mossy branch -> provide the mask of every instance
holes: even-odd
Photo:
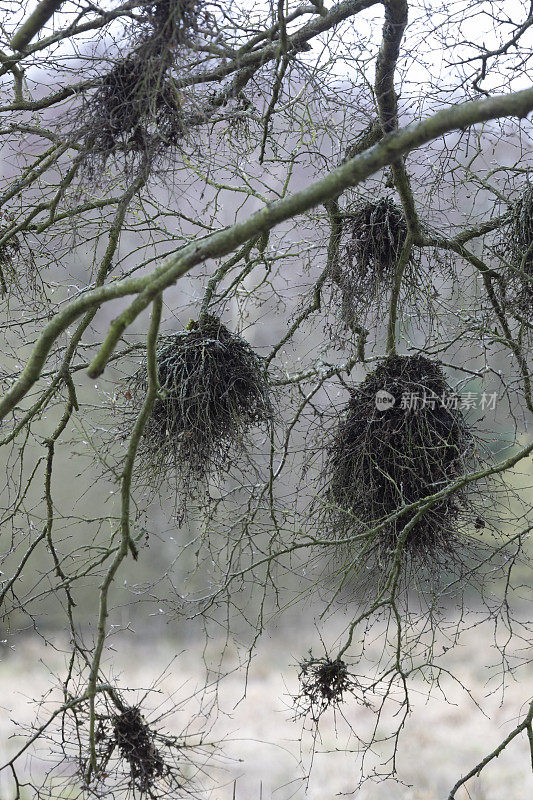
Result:
[[[147,341],[147,392],[143,405],[135,423],[129,442],[122,478],[121,493],[122,504],[121,509],[121,527],[123,539],[127,541],[134,559],[138,558],[138,550],[130,535],[130,507],[132,475],[135,458],[144,429],[156,399],[159,388],[158,384],[156,346],[162,311],[162,296],[158,295],[154,300],[151,323]]]
[[[391,292],[390,305],[388,324],[386,350],[388,356],[396,353],[396,326],[397,322],[398,306],[401,290],[403,276],[411,255],[414,239],[412,233],[408,232],[397,263],[394,277],[394,281]]]
[[[154,306],[147,343],[148,361],[148,377],[149,383],[146,398],[131,435],[122,478],[121,494],[122,498],[121,521],[121,543],[100,587],[100,601],[96,643],[88,683],[87,693],[90,703],[89,737],[90,759],[87,777],[88,783],[97,766],[96,745],[95,741],[96,725],[95,699],[97,691],[97,682],[106,634],[106,625],[108,614],[108,599],[109,591],[118,570],[130,549],[135,559],[137,555],[137,549],[130,536],[129,521],[131,478],[134,461],[140,439],[157,393],[157,368],[155,350],[161,317],[162,298],[160,294],[154,300]]]
[[[498,757],[517,736],[524,731],[527,731],[530,747],[533,770],[533,701],[531,701],[527,715],[495,749],[484,758],[464,776],[457,782],[450,792],[447,800],[455,800],[457,791],[472,778],[479,776],[482,770],[493,760]]]
[[[125,328],[163,290],[174,283],[194,266],[210,258],[228,254],[251,238],[336,196],[347,188],[357,185],[381,168],[400,156],[453,130],[462,129],[483,121],[511,116],[524,117],[533,110],[533,87],[518,92],[448,107],[425,119],[384,137],[378,144],[334,170],[323,178],[298,192],[271,203],[245,220],[208,236],[200,242],[192,243],[166,259],[160,267],[147,276],[120,280],[89,291],[69,304],[46,325],[38,339],[22,373],[0,402],[0,419],[4,418],[26,394],[38,379],[51,349],[58,336],[81,315],[90,309],[97,308],[110,301],[133,294],[139,294],[134,302],[118,320],[108,335],[101,351],[89,370],[89,376],[94,377],[100,374]]]
[[[394,77],[403,36],[408,20],[408,3],[404,0],[388,0],[384,3],[385,9],[382,42],[376,64],[375,89],[380,121],[384,134],[388,134],[398,129],[398,99],[394,85]],[[413,195],[403,157],[391,162],[394,184],[400,197],[409,231],[417,238],[420,234],[420,225]]]
[[[23,23],[12,38],[10,44],[13,50],[22,51],[29,43],[45,25],[62,4],[64,0],[41,0],[31,14]]]

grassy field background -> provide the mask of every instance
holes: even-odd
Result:
[[[297,689],[297,659],[305,652],[314,633],[311,616],[273,632],[262,640],[252,661],[246,686],[242,670],[237,670],[222,680],[219,688],[217,718],[208,739],[224,738],[221,757],[217,759],[215,773],[217,786],[205,794],[214,800],[244,800],[304,798],[330,800],[337,796],[352,796],[360,800],[446,800],[453,783],[503,740],[517,722],[533,692],[533,664],[525,664],[502,696],[497,666],[489,668],[495,661],[488,625],[472,629],[458,647],[446,655],[446,664],[469,689],[482,711],[451,678],[441,683],[448,703],[437,690],[428,701],[428,686],[419,680],[412,685],[413,710],[399,746],[398,767],[403,784],[392,782],[368,782],[358,789],[359,759],[355,752],[342,752],[357,745],[348,728],[363,733],[372,722],[373,713],[348,698],[343,707],[344,719],[330,711],[323,718],[309,779],[305,778],[311,764],[311,733],[302,731],[301,723],[293,721],[292,693]],[[146,641],[140,646],[120,637],[107,657],[123,686],[147,687],[171,664],[151,701],[158,704],[171,694],[178,702],[199,688],[205,651],[200,639],[187,642],[185,648],[169,641]],[[11,738],[18,725],[31,722],[36,712],[31,699],[47,693],[53,686],[52,672],[60,673],[64,658],[59,651],[27,639],[5,654],[0,666],[2,686],[16,686],[16,693],[3,693],[0,720],[0,752],[3,763],[20,740]],[[460,800],[525,800],[533,796],[533,782],[527,738],[522,734],[457,796]],[[193,710],[189,703],[164,724],[178,733]],[[24,768],[35,775],[54,759],[54,754],[40,749],[44,762],[26,761]],[[9,776],[3,772],[0,784],[1,800],[12,797]],[[223,643],[211,641],[208,648],[215,653]],[[367,767],[379,762],[379,751],[368,760]],[[229,653],[225,669],[238,665]],[[379,648],[379,635],[372,647]],[[51,796],[68,797],[64,792]]]

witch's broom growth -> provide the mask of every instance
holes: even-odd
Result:
[[[187,128],[186,116],[183,109],[184,99],[170,70],[179,56],[194,46],[200,22],[206,24],[210,18],[199,0],[161,0],[147,5],[140,10],[134,35],[137,43],[126,56],[118,59],[110,70],[100,77],[96,85],[84,102],[75,135],[83,144],[89,174],[102,174],[110,157],[121,154],[134,158],[141,153],[148,162],[168,148],[175,147],[183,137]]]
[[[215,317],[205,316],[197,322],[191,321],[186,329],[169,338],[157,352],[158,376],[160,391],[145,428],[139,451],[139,460],[151,483],[158,484],[175,472],[184,492],[205,483],[210,475],[219,475],[227,469],[234,455],[243,446],[246,435],[251,428],[271,421],[272,413],[269,385],[263,361],[243,338],[231,332]],[[146,387],[146,371],[143,366],[130,381],[129,390],[135,404],[142,402]]]
[[[533,311],[533,188],[528,186],[514,205],[507,244],[509,256],[512,266],[518,271],[511,276],[514,297],[512,301],[520,312],[530,321]]]
[[[342,316],[346,323],[366,312],[368,305],[383,299],[394,283],[396,267],[407,235],[407,227],[402,210],[388,197],[355,204],[342,213],[337,254],[330,266],[330,275],[332,280],[340,290],[342,298]],[[417,262],[412,250],[405,274],[406,279],[412,282],[414,278],[410,268]]]
[[[83,777],[87,796],[102,798],[136,798],[140,800],[162,800],[169,797],[190,798],[200,797],[201,792],[191,776],[194,759],[201,755],[205,761],[206,754],[184,735],[179,737],[159,729],[157,725],[147,721],[138,705],[128,706],[121,702],[119,709],[107,706],[97,716],[93,753],[87,753],[83,747],[77,754],[78,769]],[[83,709],[78,708],[75,718],[76,729],[73,736],[67,719],[61,735],[71,734],[70,740],[63,743],[67,746],[81,744],[80,734],[88,718]],[[66,757],[69,750],[63,751]]]
[[[307,717],[317,725],[321,717],[330,708],[334,710],[338,709],[345,699],[346,695],[356,696],[361,702],[366,703],[357,679],[350,672],[347,664],[340,658],[333,659],[327,656],[316,658],[310,653],[308,658],[299,663],[300,670],[298,675],[300,688],[298,694],[293,698],[295,706],[295,718]]]
[[[396,516],[403,506],[415,503],[440,491],[470,471],[478,462],[476,442],[438,363],[422,356],[403,356],[391,355],[352,392],[350,400],[337,427],[327,460],[326,485],[327,518],[336,536],[342,539],[359,533],[352,555],[358,569],[391,565],[402,531],[411,522],[401,548],[401,562],[427,567],[433,571],[452,566],[460,550],[461,528],[474,516],[471,489],[466,485],[439,499],[417,519],[416,510]]]

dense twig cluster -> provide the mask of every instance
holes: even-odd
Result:
[[[130,772],[130,785],[141,793],[151,795],[156,780],[164,775],[169,770],[156,746],[156,736],[142,716],[140,709],[136,707],[125,708],[122,713],[115,715],[107,726],[104,722],[100,722],[98,737],[104,756],[104,771],[108,770],[108,762],[112,754],[116,749],[120,758],[128,765]]]
[[[368,201],[352,208],[345,214],[344,229],[348,236],[343,255],[349,268],[361,282],[371,278],[380,283],[390,281],[407,233],[407,226],[402,212],[390,198],[382,198],[377,201]]]
[[[194,795],[194,787],[184,775],[189,759],[186,755],[187,746],[185,742],[174,736],[163,732],[147,722],[138,706],[121,705],[113,712],[100,715],[96,726],[95,741],[96,764],[92,763],[90,756],[83,757],[80,762],[80,768],[86,780],[86,789],[95,797],[122,797],[129,796],[157,800],[179,792],[180,797]],[[78,726],[81,720],[78,713]]]
[[[146,5],[141,9],[140,16],[141,24],[145,26],[147,35],[152,39],[157,40],[169,46],[181,45],[190,41],[199,30],[199,21],[202,14],[203,3],[198,0],[161,0]],[[203,15],[206,21],[210,19],[208,15],[204,10]]]
[[[343,293],[343,305],[357,308],[390,288],[393,281],[396,267],[407,233],[407,226],[402,212],[390,198],[382,198],[376,201],[368,201],[352,206],[343,216],[342,233],[337,264],[333,265],[333,278]]]
[[[242,442],[242,438],[252,426],[270,422],[272,410],[268,380],[262,360],[242,337],[229,331],[217,318],[206,316],[198,322],[191,321],[186,329],[169,338],[157,353],[159,393],[146,426],[140,449],[145,468],[156,481],[161,480],[174,470],[179,474],[183,490],[203,482],[209,475],[226,470],[231,451]],[[146,372],[144,366],[131,381],[131,391],[134,399],[141,403],[146,387]]]
[[[346,693],[353,694],[360,688],[358,683],[350,673],[348,667],[344,661],[338,658],[333,660],[326,656],[321,658],[314,658],[310,652],[309,658],[304,660],[300,664],[299,680],[300,684],[300,692],[294,699],[296,717],[309,717],[314,723],[318,723],[323,713],[329,708],[338,708],[343,701]]]
[[[134,155],[140,153],[151,159],[167,148],[176,146],[186,131],[185,115],[183,110],[184,98],[170,72],[180,50],[188,46],[193,46],[200,16],[210,19],[197,0],[164,0],[145,6],[141,11],[137,34],[139,42],[130,54],[116,62],[112,69],[103,76],[85,105],[85,119],[76,135],[84,141],[92,171],[102,170],[110,156],[119,152]]]
[[[402,210],[389,198],[383,197],[377,200],[369,200],[353,204],[339,216],[339,229],[334,253],[329,257],[329,277],[340,294],[340,320],[346,329],[353,330],[358,321],[366,318],[371,308],[375,311],[380,309],[394,283],[398,263],[407,234],[407,226]],[[403,270],[403,282],[407,293],[419,295],[422,282],[419,253],[411,248],[408,261]]]
[[[0,282],[2,291],[6,291],[6,277],[7,273],[11,272],[13,268],[13,261],[20,251],[21,247],[19,236],[12,236],[2,244],[0,244]]]
[[[10,263],[13,257],[20,252],[21,245],[19,237],[15,236],[12,236],[0,245],[0,263],[2,266]]]
[[[144,56],[141,50],[118,62],[102,79],[100,86],[91,98],[92,115],[91,120],[92,130],[87,133],[91,158],[100,157],[103,164],[117,148],[138,152],[147,152],[159,146],[175,146],[184,133],[180,95],[172,79],[165,74],[164,61],[151,55]]]
[[[327,484],[328,512],[341,535],[364,531],[408,505],[434,494],[462,476],[477,460],[476,442],[438,364],[422,356],[393,356],[389,357],[355,389],[336,431],[327,464]],[[466,485],[438,500],[417,519],[408,532],[402,546],[402,554],[434,568],[451,559],[457,546],[458,524],[470,504],[470,493]],[[398,544],[398,536],[405,526],[415,519],[416,510],[385,523],[362,547],[359,557],[365,560],[388,560]]]
[[[516,289],[516,295],[514,300],[518,309],[528,317],[533,309],[533,186],[528,186],[514,206],[509,239],[510,253],[512,265],[522,272],[512,282]]]

